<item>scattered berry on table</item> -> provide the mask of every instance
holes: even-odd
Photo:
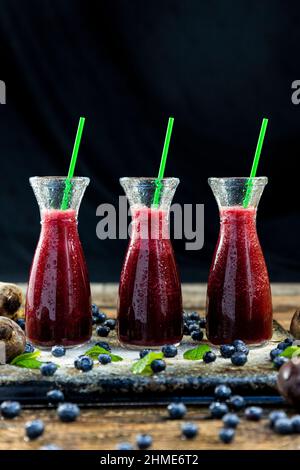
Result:
[[[126,442],[121,442],[123,443],[119,443],[116,447],[117,450],[122,451],[129,451],[134,450],[132,445],[131,444]]]
[[[26,342],[25,349],[24,348],[24,353],[30,353],[34,352],[35,348],[34,347],[30,342]]]
[[[138,436],[137,434],[136,441],[137,447],[141,450],[148,449],[152,444],[153,440],[151,436],[146,434],[139,434]]]
[[[140,358],[142,358],[146,356],[147,354],[151,352],[151,350],[149,349],[144,349],[140,351],[139,354]]]
[[[206,326],[206,318],[202,317],[201,317],[199,321],[199,327],[201,328],[205,328]]]
[[[80,366],[80,361],[81,357],[84,357],[84,355],[79,355],[76,359],[75,357],[74,363],[74,367],[79,370],[80,370],[79,364]]]
[[[280,369],[282,365],[283,365],[289,361],[289,359],[285,357],[280,356],[276,356],[278,357],[275,357],[273,361],[273,365],[274,365],[276,369]]]
[[[98,306],[95,304],[93,304],[91,305],[92,315],[96,315],[95,316],[98,314],[99,310]]]
[[[235,351],[235,347],[233,345],[229,345],[225,344],[220,346],[220,353],[223,358],[229,358],[233,355]]]
[[[190,334],[195,331],[200,331],[199,328],[198,324],[195,322],[193,322],[188,325],[188,329]]]
[[[111,347],[110,347],[109,343],[108,343],[104,341],[98,341],[100,342],[96,342],[95,345],[96,346],[98,346],[110,352],[111,351]]]
[[[54,451],[63,450],[63,449],[55,444],[48,444],[46,445],[45,445],[39,448],[39,450],[44,451]]]
[[[40,367],[40,371],[43,376],[49,377],[54,375],[57,369],[57,365],[51,362],[46,362],[48,363],[43,363]]]
[[[110,332],[110,328],[107,326],[101,325],[97,327],[96,330],[97,335],[101,337],[106,337],[108,336]]]
[[[263,410],[262,408],[256,406],[252,406],[245,409],[245,415],[246,419],[253,421],[258,421],[262,418]]]
[[[62,422],[71,422],[75,421],[80,414],[80,410],[78,406],[76,404],[68,403],[63,403],[65,404],[60,404],[57,410],[57,414],[59,418]]]
[[[186,323],[184,323],[183,332],[184,335],[188,335],[190,334],[188,326]]]
[[[296,415],[291,418],[291,419],[293,431],[295,433],[300,433],[300,415]]]
[[[224,403],[216,401],[217,402],[212,402],[209,407],[210,413],[212,418],[219,419],[221,419],[224,415],[228,413],[228,406]]]
[[[156,359],[152,361],[150,365],[152,370],[154,373],[158,373],[164,371],[166,367],[166,362],[162,359]]]
[[[37,438],[43,434],[45,427],[43,421],[42,421],[38,419],[36,420],[30,421],[25,424],[25,432],[27,437],[32,440]]]
[[[243,409],[245,406],[246,405],[245,400],[242,396],[238,395],[232,395],[227,401],[228,406],[233,409],[237,411]]]
[[[203,335],[204,336],[202,331],[200,330],[195,330],[191,332],[191,338],[195,341],[201,341],[203,339]]]
[[[52,404],[56,404],[64,401],[64,395],[62,391],[58,389],[53,389],[55,390],[49,390],[51,391],[47,392],[47,396],[48,402]]]
[[[233,341],[232,344],[235,348],[242,346],[245,346],[246,344],[243,340],[237,339]]]
[[[282,350],[278,348],[274,348],[276,349],[272,349],[270,352],[270,356],[271,360],[273,360],[282,353]]]
[[[84,372],[88,372],[88,371],[92,370],[93,366],[93,360],[88,356],[83,355],[81,356],[75,360],[74,364],[76,368]]]
[[[186,415],[187,411],[187,409],[183,402],[174,402],[172,403],[170,403],[167,408],[169,415],[170,418],[173,419],[181,419]]]
[[[188,316],[189,319],[197,322],[200,320],[199,314],[196,312],[191,312]]]
[[[105,365],[112,362],[111,356],[108,354],[99,354],[98,359],[100,363],[100,364]]]
[[[231,443],[235,436],[235,432],[233,428],[224,428],[220,430],[219,434],[219,438],[222,442],[227,444]]]
[[[15,401],[3,401],[0,407],[1,413],[3,417],[8,419],[12,419],[20,415],[21,411],[21,406],[19,402]]]
[[[287,338],[284,340],[284,344],[285,342],[288,346],[292,346],[294,341],[292,338]]]
[[[93,315],[94,320],[95,318],[95,323],[98,324],[103,324],[107,319],[107,317],[105,313],[100,311],[95,315]]]
[[[172,358],[176,356],[178,352],[177,347],[174,345],[166,345],[162,347],[162,351],[165,357],[168,358]]]
[[[58,345],[52,347],[51,352],[54,357],[61,357],[65,355],[66,354],[66,350],[64,346]]]
[[[228,399],[231,395],[232,393],[231,388],[226,385],[222,384],[220,385],[219,385],[215,388],[214,393],[215,397],[220,400],[224,400]]]
[[[245,353],[241,352],[235,352],[231,357],[231,361],[233,365],[238,366],[243,366],[247,361],[247,356]]]
[[[274,429],[276,433],[281,434],[291,434],[293,431],[293,427],[292,420],[288,418],[280,418],[276,420],[274,424]]]
[[[193,438],[197,435],[199,430],[197,424],[193,423],[183,423],[181,426],[181,431],[183,436],[189,439]]]
[[[107,319],[104,323],[104,326],[106,326],[110,328],[110,330],[114,330],[116,326],[116,320],[111,318]]]
[[[269,421],[270,427],[274,427],[275,422],[279,419],[286,418],[288,417],[284,411],[274,411],[270,413],[268,417],[269,419]]]
[[[210,351],[209,351],[204,354],[203,359],[204,363],[208,363],[207,364],[215,361],[216,359],[216,354],[214,352]]]
[[[236,414],[232,413],[228,413],[224,415],[222,419],[223,421],[224,427],[229,428],[236,428],[240,422],[240,420],[238,416]]]
[[[16,320],[16,323],[20,326],[22,330],[25,330],[25,320],[20,318]]]
[[[247,345],[241,340],[235,340],[233,343],[234,349],[235,347],[235,352],[240,352],[245,354],[246,355],[250,354],[249,353],[249,349]]]

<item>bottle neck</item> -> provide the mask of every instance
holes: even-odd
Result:
[[[241,206],[235,206],[231,207],[220,207],[220,222],[222,226],[243,225],[256,226],[256,217],[257,209],[253,207],[248,208],[244,208]]]
[[[72,224],[76,224],[76,226],[78,222],[77,217],[77,212],[73,209],[64,210],[54,209],[46,209],[41,211],[41,225],[45,224],[47,225],[51,224],[55,225]]]

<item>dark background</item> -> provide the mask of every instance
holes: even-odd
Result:
[[[300,222],[299,211],[300,107],[291,103],[291,83],[299,78],[300,5],[293,1],[134,0],[0,0],[0,79],[7,83],[7,105],[0,105],[0,194],[1,214],[0,279],[26,281],[40,229],[37,205],[28,181],[31,175],[64,175],[67,170],[79,116],[87,116],[76,174],[90,176],[91,182],[81,206],[79,226],[92,281],[117,281],[127,243],[123,240],[101,241],[96,238],[96,207],[101,203],[116,203],[121,190],[117,179],[122,176],[153,176],[157,173],[168,116],[174,115],[175,121],[166,174],[182,179],[173,202],[205,203],[205,246],[200,252],[184,251],[184,242],[176,242],[175,247],[183,281],[205,281],[218,231],[217,205],[207,183],[208,176],[245,176],[249,174],[262,117],[269,117],[269,124],[258,174],[269,176],[269,181],[259,206],[259,233],[269,268],[272,281],[300,281]]]

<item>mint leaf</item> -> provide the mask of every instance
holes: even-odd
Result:
[[[41,354],[39,350],[29,353],[24,353],[15,357],[9,364],[24,368],[35,369],[39,369],[40,367],[43,363],[40,361],[36,359]]]
[[[295,357],[300,355],[300,347],[298,346],[290,346],[283,350],[283,351],[279,356],[290,358]]]
[[[153,372],[150,366],[151,362],[156,359],[162,359],[164,356],[163,352],[149,352],[148,354],[141,359],[137,361],[132,365],[131,370],[134,374],[152,375]]]
[[[204,344],[201,344],[195,348],[185,351],[183,355],[184,359],[189,360],[201,360],[206,352],[211,351],[211,349],[208,345]]]
[[[117,355],[113,354],[105,349],[97,345],[95,345],[87,351],[86,350],[85,354],[95,360],[99,358],[97,357],[101,354],[108,354],[111,358],[113,363],[114,362],[118,362],[123,360],[123,358]]]

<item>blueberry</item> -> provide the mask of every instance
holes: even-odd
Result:
[[[287,418],[287,416],[285,412],[281,411],[274,411],[269,414],[269,423],[271,428],[273,428],[275,423],[278,419]]]
[[[110,330],[114,330],[116,326],[116,320],[111,318],[107,319],[104,323],[104,327],[105,326],[109,327]]]
[[[240,421],[239,417],[236,414],[232,413],[226,413],[228,414],[224,415],[222,420],[223,420],[224,427],[229,428],[236,428],[238,425]]]
[[[93,315],[93,317],[95,321],[96,324],[103,324],[107,319],[107,317],[105,313],[99,311],[97,314]]]
[[[78,356],[76,359],[75,357],[74,363],[74,367],[79,370],[80,370],[80,360],[83,356],[84,358],[84,355],[82,355]]]
[[[212,402],[209,407],[210,413],[212,418],[219,419],[221,419],[224,415],[228,413],[228,406],[224,403],[223,403],[216,401],[217,402]]]
[[[57,412],[59,419],[63,422],[71,422],[75,421],[80,414],[80,410],[78,406],[76,404],[68,403],[63,403],[65,404],[60,404],[57,410]]]
[[[43,421],[37,419],[26,423],[25,425],[25,429],[26,435],[28,438],[32,440],[37,438],[43,434],[45,428],[44,425]]]
[[[142,450],[149,448],[152,444],[152,440],[153,441],[151,436],[146,434],[138,434],[136,438],[137,447]]]
[[[203,332],[200,330],[195,330],[191,332],[191,338],[195,341],[201,341],[203,338]]]
[[[274,361],[275,357],[280,356],[278,355],[282,353],[282,350],[277,348],[273,349],[270,352],[270,357],[272,361],[273,359]]]
[[[21,406],[19,402],[15,401],[3,401],[0,407],[1,412],[3,417],[8,419],[12,419],[18,416],[20,416],[19,415],[21,411]]]
[[[190,320],[194,321],[199,322],[200,318],[199,319],[199,314],[196,312],[191,312],[188,317]]]
[[[263,412],[262,408],[254,406],[253,406],[245,409],[245,415],[246,419],[253,421],[259,421],[262,417]]]
[[[99,310],[98,306],[96,304],[92,304],[91,307],[92,315],[96,315],[95,316],[98,314]]]
[[[285,344],[287,344],[287,346],[292,346],[294,341],[292,338],[286,338],[284,341]]]
[[[124,442],[123,443],[119,443],[116,448],[118,449],[116,450],[123,451],[129,451],[134,450],[132,445],[130,443]]]
[[[190,334],[188,326],[186,323],[184,323],[183,332],[184,335],[188,335]]]
[[[42,375],[48,377],[53,376],[57,369],[57,365],[51,362],[49,362],[42,364],[40,367],[40,371]]]
[[[99,354],[98,358],[99,362],[103,365],[105,365],[111,362],[112,362],[111,356],[108,354]]]
[[[107,342],[103,341],[98,341],[100,342],[96,342],[95,345],[96,346],[98,346],[110,352],[111,351],[111,347],[110,346]]]
[[[239,340],[236,340],[239,342],[234,345],[233,343],[235,350],[235,352],[239,352],[244,354],[247,355],[249,354],[249,349],[247,345],[243,342]]]
[[[44,451],[56,451],[61,450],[63,449],[58,446],[54,444],[48,444],[46,445],[45,445],[39,448],[39,450]]]
[[[233,395],[235,396],[231,396],[227,401],[227,404],[233,409],[237,411],[240,410],[245,407],[245,401],[243,397],[238,395]]]
[[[285,418],[280,418],[276,420],[274,424],[274,430],[279,434],[291,434],[293,431],[293,424],[291,419]]]
[[[291,419],[293,431],[295,433],[300,433],[300,415],[296,415],[291,418]]]
[[[238,366],[243,366],[247,361],[247,355],[242,352],[235,352],[231,357],[231,361],[233,365]]]
[[[277,349],[281,350],[281,351],[285,350],[288,346],[289,345],[284,342],[281,342],[277,344]]]
[[[200,317],[199,323],[199,327],[202,328],[206,328],[206,318],[202,317],[201,319]]]
[[[233,354],[235,351],[235,347],[233,345],[229,345],[225,344],[226,345],[221,345],[220,350],[221,356],[224,358],[230,358]]]
[[[195,322],[193,322],[188,325],[188,329],[190,334],[194,331],[198,331],[196,332],[200,331],[199,328],[198,324]]]
[[[235,348],[237,347],[246,346],[246,343],[243,341],[239,339],[237,339],[233,341],[232,344]]]
[[[101,325],[96,328],[96,332],[98,336],[102,337],[106,337],[108,336],[110,332],[110,328],[107,326]]]
[[[198,426],[194,423],[183,423],[181,427],[182,435],[189,439],[194,438],[198,433]]]
[[[150,365],[152,370],[154,373],[158,373],[164,371],[166,367],[166,364],[164,360],[160,359],[156,359],[152,361]]]
[[[22,330],[25,330],[25,320],[20,318],[21,319],[17,319],[16,322],[20,327]]]
[[[289,361],[289,359],[285,357],[280,356],[276,356],[278,357],[275,357],[273,361],[273,365],[274,365],[276,369],[280,369],[282,365],[283,365]]]
[[[234,439],[235,433],[234,429],[230,428],[224,428],[220,430],[219,435],[219,439],[224,443],[228,444]]]
[[[65,355],[66,351],[66,350],[64,346],[57,345],[52,347],[51,352],[54,357],[61,357]]]
[[[162,351],[165,357],[168,358],[172,358],[176,356],[178,352],[177,347],[174,345],[166,345],[162,347]]]
[[[187,411],[187,409],[183,402],[174,402],[172,403],[170,403],[167,408],[169,415],[170,418],[173,419],[181,419],[186,415]]]
[[[220,385],[219,385],[215,388],[214,393],[215,397],[220,400],[224,400],[228,399],[231,395],[232,393],[231,388],[223,384]]]
[[[93,366],[93,360],[88,356],[82,355],[84,356],[79,357],[75,362],[76,362],[75,367],[80,370],[84,372],[88,372],[88,371],[92,370]]]
[[[26,342],[25,349],[24,348],[24,353],[30,353],[34,352],[35,348],[34,347],[30,342]]]
[[[49,403],[54,404],[59,403],[64,401],[64,395],[62,391],[57,389],[53,389],[55,390],[49,390],[51,391],[47,392],[47,398]]]
[[[143,349],[145,350],[141,350],[139,353],[140,358],[146,357],[145,356],[149,353],[152,351],[149,349]]]
[[[204,354],[203,359],[204,363],[210,363],[215,361],[216,359],[216,354],[211,351],[209,351]]]

